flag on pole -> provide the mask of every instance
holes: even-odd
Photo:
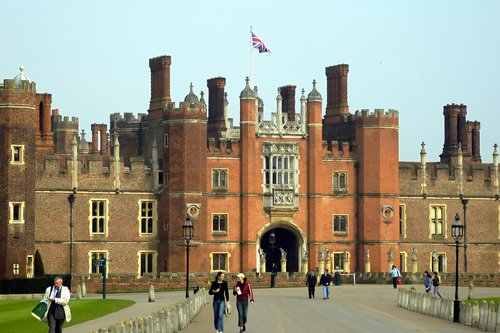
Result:
[[[252,32],[252,47],[258,49],[260,54],[261,53],[266,52],[271,53],[271,52],[265,45],[263,41]]]

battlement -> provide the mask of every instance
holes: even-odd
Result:
[[[113,122],[127,122],[134,123],[141,122],[145,120],[147,115],[146,113],[139,113],[135,116],[134,114],[129,112],[124,112],[123,116],[119,113],[115,113],[110,115],[110,121]]]
[[[363,109],[355,112],[354,119],[357,126],[398,126],[399,116],[399,112],[393,109],[389,109],[386,111],[383,109],[375,109],[372,113],[367,109]]]
[[[323,158],[327,159],[340,158],[352,158],[354,157],[353,153],[350,148],[350,143],[345,141],[322,141],[321,151]]]
[[[201,119],[206,120],[207,118],[206,106],[200,102],[196,103],[186,102],[180,102],[179,107],[175,107],[175,103],[173,101],[167,105],[166,112],[169,119]]]
[[[207,155],[213,157],[217,156],[220,157],[229,157],[240,158],[240,141],[232,139],[226,139],[222,138],[217,140],[214,138],[208,138],[207,151]]]
[[[0,94],[19,93],[36,93],[36,84],[37,83],[24,80],[20,82],[20,85],[16,84],[15,80],[11,79],[4,79],[4,80],[3,84],[0,84]]]
[[[426,163],[426,196],[440,196],[459,195],[460,172],[457,165],[449,164],[443,164],[438,162]],[[482,163],[471,163],[469,164],[464,164],[463,175],[463,191],[465,196],[474,196],[491,197],[495,195],[494,184],[493,185],[494,175],[492,164]],[[400,192],[402,196],[409,195],[421,195],[423,172],[420,162],[399,162]]]
[[[114,157],[110,157],[102,155],[77,155],[78,168],[78,189],[83,191],[102,190],[109,190],[114,191],[115,169]],[[44,159],[44,163],[40,164],[38,169],[36,186],[39,188],[64,190],[72,188],[71,184],[72,180],[72,156],[67,155],[46,155]],[[119,165],[121,186],[121,190],[144,191],[152,190],[153,175],[152,177],[151,167],[146,164],[144,158],[132,158],[128,159],[120,159]]]
[[[62,130],[74,130],[78,131],[79,124],[79,120],[78,117],[71,117],[71,119],[67,116],[62,117],[61,115],[52,115],[51,119],[52,123],[52,129],[53,131]]]

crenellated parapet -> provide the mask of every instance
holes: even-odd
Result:
[[[78,117],[72,117],[57,115],[53,115],[51,119],[52,129],[53,131],[57,131],[70,130],[78,132],[79,122],[79,121]]]
[[[347,158],[353,158],[354,156],[352,150],[351,152],[350,143],[345,141],[322,141],[321,154],[324,159]]]
[[[166,120],[183,119],[192,119],[207,120],[207,114],[205,105],[199,102],[198,103],[194,102],[185,101],[179,103],[179,107],[175,107],[175,103],[169,103],[166,109]]]
[[[77,157],[78,187],[78,191],[115,191],[115,161],[113,156],[109,157],[100,155],[80,155]],[[38,166],[36,188],[41,189],[59,190],[63,191],[72,189],[72,174],[71,176],[72,163],[71,156],[63,155],[46,155],[43,162]],[[153,179],[151,168],[143,158],[132,158],[124,160],[120,160],[117,168],[119,175],[121,191],[149,191],[152,189]]]
[[[436,162],[434,163],[427,163],[425,168],[426,176],[426,196],[446,196],[455,195],[459,196],[460,174],[457,165]],[[463,184],[463,192],[465,196],[495,197],[494,183],[495,179],[494,168],[492,164],[479,164],[473,163],[471,164],[464,164],[463,176],[465,180]],[[401,196],[418,196],[422,195],[422,189],[423,169],[421,163],[417,162],[399,162],[399,174],[400,192]]]
[[[119,113],[115,113],[110,115],[110,121],[111,123],[115,122],[126,123],[137,123],[145,120],[148,114],[144,113],[138,113],[136,116],[134,113],[126,112],[123,115]]]
[[[0,94],[8,94],[10,93],[15,94],[24,93],[35,94],[36,92],[36,83],[31,81],[24,80],[16,83],[14,79],[4,79],[3,84],[0,84]]]
[[[231,139],[221,138],[217,140],[214,138],[208,138],[207,151],[207,156],[212,157],[223,157],[240,158],[240,141]]]
[[[387,126],[394,127],[398,128],[399,118],[399,113],[397,110],[391,109],[386,110],[382,109],[376,109],[372,112],[367,109],[355,111],[354,119],[357,127]]]

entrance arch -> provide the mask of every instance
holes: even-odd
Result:
[[[288,272],[300,272],[300,262],[302,258],[302,246],[303,240],[299,232],[291,228],[287,228],[282,225],[277,226],[277,227],[266,230],[262,235],[260,239],[259,246],[266,254],[266,272],[272,272],[273,262],[276,266],[276,271],[281,272],[281,255],[280,248],[287,252],[286,259],[287,259],[286,270]],[[276,235],[274,247],[270,245],[270,235],[272,232]]]

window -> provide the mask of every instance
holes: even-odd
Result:
[[[226,234],[228,229],[228,224],[227,226],[228,219],[228,215],[226,214],[213,214],[212,217],[212,232],[215,233],[222,233]]]
[[[11,160],[11,164],[24,164],[24,145],[11,145],[11,155],[12,153]]]
[[[400,237],[406,238],[406,206],[404,205],[400,205],[399,208],[399,231]]]
[[[333,230],[334,234],[344,234],[348,233],[348,216],[346,215],[334,215],[333,224]]]
[[[164,174],[162,170],[159,170],[157,174],[158,178],[157,178],[158,180],[158,184],[156,185],[163,185],[164,181]]]
[[[443,206],[431,206],[430,209],[430,232],[431,236],[443,236],[443,231],[445,211],[445,207]]]
[[[279,156],[264,156],[265,164],[265,187],[293,188],[295,181],[295,168],[296,156],[277,155]]]
[[[338,269],[342,269],[342,253],[333,253],[333,268],[331,269],[335,270],[338,266]]]
[[[334,172],[333,173],[333,190],[336,191],[347,191],[347,172],[343,171],[336,171]]]
[[[215,190],[227,190],[228,186],[228,181],[227,176],[228,172],[227,169],[213,169],[212,172],[212,188]]]
[[[92,234],[103,234],[107,233],[107,204],[108,204],[107,200],[90,200],[90,226]]]
[[[103,274],[105,269],[106,269],[106,276],[109,272],[107,265],[108,267],[108,261],[105,261],[104,264],[103,264],[97,261],[103,259],[108,259],[108,255],[107,251],[93,251],[89,252],[89,260],[90,258],[89,267],[89,273],[96,274]]]
[[[26,277],[29,278],[33,278],[34,276],[34,256],[32,255],[28,255],[26,259]]]
[[[139,200],[139,210],[140,208],[139,214],[140,234],[147,235],[155,235],[156,233],[157,214],[156,213],[157,206],[157,202],[153,200]]]
[[[13,273],[14,275],[18,275],[20,270],[19,268],[19,264],[15,263],[17,264],[13,264]]]
[[[446,255],[445,253],[433,251],[430,256],[431,265],[430,266],[432,272],[436,271],[439,272],[446,272],[447,270],[447,264]]]
[[[168,148],[168,134],[164,134],[164,148]]]
[[[407,253],[405,252],[400,252],[400,271],[403,272],[407,272]]]
[[[156,274],[156,261],[157,253],[155,252],[139,252],[139,277],[140,277],[146,274]]]
[[[24,202],[9,202],[9,223],[24,223]]]
[[[211,271],[228,271],[228,253],[213,253],[211,254],[212,260],[212,266]]]

